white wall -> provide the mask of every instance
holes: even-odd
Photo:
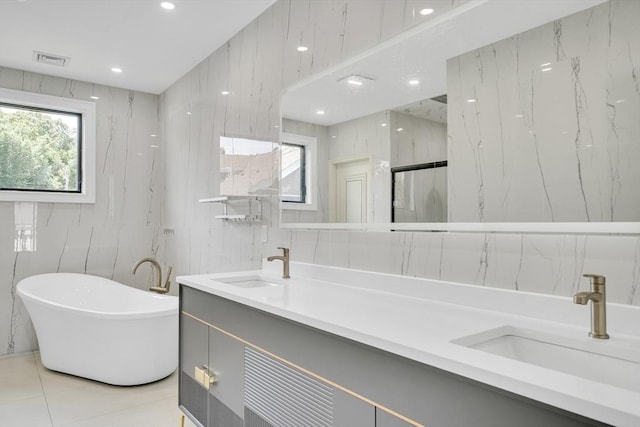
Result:
[[[167,153],[166,162],[165,224],[176,227],[174,254],[178,275],[259,268],[262,257],[278,252],[276,246],[289,246],[293,260],[456,281],[473,284],[568,296],[589,285],[580,277],[583,272],[601,273],[608,277],[608,296],[611,301],[640,305],[640,237],[600,236],[449,233],[376,233],[279,230],[277,220],[277,203],[266,205],[266,220],[256,225],[227,224],[213,218],[221,207],[197,205],[197,199],[212,193],[217,186],[217,137],[223,134],[257,136],[277,141],[279,133],[279,96],[284,88],[368,48],[412,26],[424,18],[412,11],[422,2],[356,1],[280,1],[176,83],[160,97]],[[261,225],[268,225],[268,244],[261,243]],[[295,48],[301,42],[310,50],[302,55]],[[218,94],[226,88],[234,92],[230,98]],[[193,112],[187,120],[185,111]]]
[[[92,94],[101,97],[96,103],[97,133],[96,203],[92,205],[37,203],[37,244],[35,252],[14,252],[15,213],[14,202],[0,202],[0,355],[36,349],[35,335],[29,318],[23,305],[15,293],[15,286],[23,277],[46,272],[78,272],[98,275],[141,288],[146,288],[150,279],[150,270],[140,269],[136,278],[129,273],[133,263],[140,257],[158,254],[163,237],[160,223],[162,184],[162,159],[161,148],[151,148],[160,138],[149,135],[159,134],[158,107],[158,96],[97,85],[0,67],[0,87],[84,100],[88,100]]]

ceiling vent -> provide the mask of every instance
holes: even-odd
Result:
[[[373,77],[356,74],[350,74],[335,80],[339,83],[345,82],[353,86],[361,86],[366,83],[371,83],[376,79]]]
[[[71,58],[66,57],[58,55],[41,52],[33,51],[33,59],[35,62],[62,67],[67,66],[71,59]]]
[[[440,103],[447,104],[447,94],[443,94],[445,95],[442,95],[431,98],[431,100],[435,101]]]

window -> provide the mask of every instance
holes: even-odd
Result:
[[[316,159],[317,155],[316,138],[293,134],[283,133],[281,143],[281,183],[280,181],[282,207],[285,209],[308,210],[316,210],[316,188],[315,184],[316,174]]]
[[[283,202],[300,203],[306,203],[305,166],[305,146],[287,143],[282,143],[281,148],[282,169],[281,184],[281,197]]]
[[[95,104],[91,102],[4,89],[0,89],[0,201],[64,202],[73,203],[95,203]]]

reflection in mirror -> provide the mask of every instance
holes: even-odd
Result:
[[[439,223],[447,221],[447,161],[443,161],[393,168],[391,169],[392,177],[392,223],[425,223],[432,222]]]
[[[317,210],[301,212],[282,207],[282,224],[364,221],[369,224],[405,221],[494,222],[638,222],[640,218],[640,104],[637,75],[640,58],[640,2],[620,0],[561,0],[546,2],[490,0],[463,4],[366,53],[288,90],[282,98],[283,131],[317,139]],[[447,160],[446,179],[434,178],[446,187],[434,193],[425,172],[397,174],[392,185],[392,170]],[[394,189],[403,196],[393,198]]]
[[[278,160],[278,145],[268,141],[220,136],[220,195],[238,196],[270,194],[273,187],[273,166]]]

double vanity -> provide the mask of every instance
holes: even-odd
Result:
[[[263,270],[178,277],[180,285],[180,408],[196,423],[209,427],[319,426],[370,427],[415,426],[547,426],[598,425],[637,426],[640,422],[640,307],[607,303],[608,340],[590,337],[590,309],[568,298],[292,262],[290,278],[282,278],[282,265],[264,261]]]

